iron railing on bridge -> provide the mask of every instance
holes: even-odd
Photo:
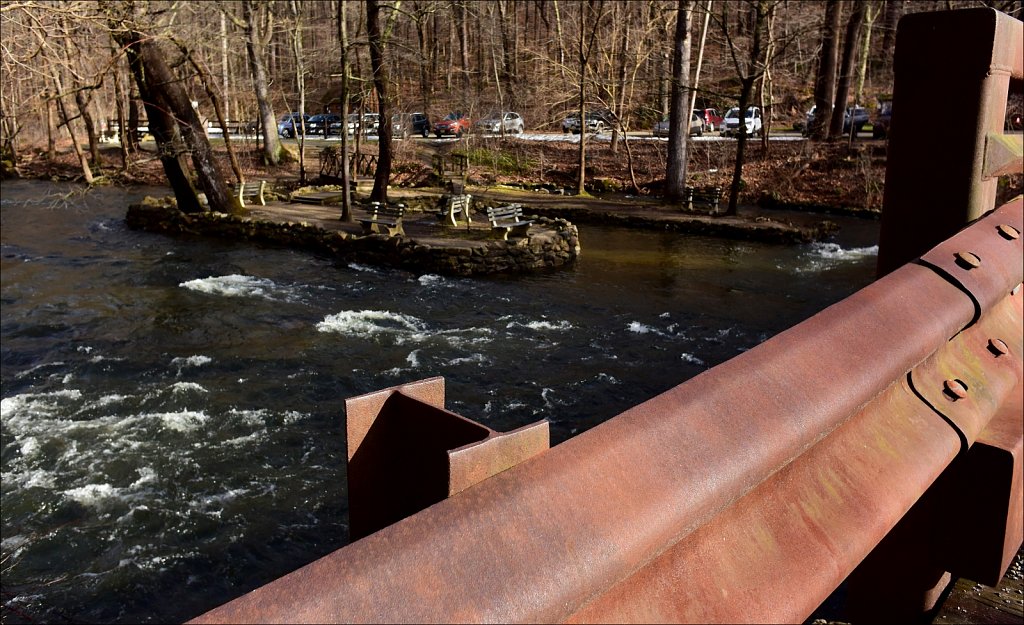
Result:
[[[989,9],[913,15],[900,21],[879,280],[788,331],[549,450],[542,424],[503,437],[445,410],[443,380],[427,380],[349,400],[349,461],[364,468],[350,473],[351,513],[368,536],[199,617],[193,622],[803,622],[845,579],[853,613],[896,621],[930,606],[954,573],[992,585],[1002,576],[1022,537],[1022,416],[1024,199],[991,210],[999,155],[1010,152],[1020,172],[1020,146],[995,135],[1010,78],[1022,78],[1022,23]],[[945,136],[925,117],[938,100],[928,88],[929,108],[913,104],[922,69],[976,44],[963,68],[942,75],[943,112],[977,113],[977,128],[931,150],[931,136]],[[405,489],[417,502],[398,507],[387,496]],[[401,425],[416,422],[415,438]]]

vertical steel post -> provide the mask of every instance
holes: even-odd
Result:
[[[984,173],[987,136],[1002,133],[1010,77],[1024,78],[1024,35],[1021,22],[988,7],[944,12],[910,14],[899,21],[894,69],[893,114],[890,131],[877,274],[881,276],[912,260],[994,207],[997,179]]]

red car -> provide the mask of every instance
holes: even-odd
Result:
[[[454,135],[459,138],[465,133],[469,132],[471,127],[470,119],[463,112],[452,112],[434,125],[434,134],[439,138],[445,135]]]
[[[718,129],[720,130],[724,123],[724,119],[715,108],[705,108],[703,109],[694,109],[693,111],[704,123],[704,130],[708,132],[714,131]]]

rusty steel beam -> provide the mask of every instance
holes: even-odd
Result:
[[[1010,78],[1024,79],[1024,28],[1020,21],[989,8],[906,15],[899,21],[894,66],[893,110],[889,133],[887,163],[877,275],[884,275],[927,251],[994,206],[997,180],[986,176],[985,162],[989,136],[1002,134]],[[949,111],[956,111],[959,123],[949,124],[945,118]],[[989,175],[1001,169],[989,156]],[[935,93],[942,92],[942,104],[937,104]]]
[[[716,620],[791,618],[821,601],[962,447],[961,434],[928,405],[908,393],[908,373],[944,347],[976,319],[976,304],[963,288],[924,264],[910,264],[763,344],[564,443],[198,618],[195,622],[510,622],[625,619],[636,609],[665,609],[679,619]],[[741,614],[720,605],[696,607],[692,603],[725,590],[749,599],[753,593],[748,568],[761,571],[758,600]],[[1022,276],[1019,254],[1016,271],[1006,273],[997,289],[1008,294]],[[991,257],[989,240],[976,250],[984,258]],[[647,598],[649,608],[628,600],[633,595]],[[990,218],[970,228],[991,229]],[[821,562],[824,569],[805,569],[812,562]]]

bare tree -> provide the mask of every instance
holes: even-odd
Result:
[[[387,23],[382,29],[381,20],[381,6],[378,0],[367,0],[366,8],[367,26],[373,82],[378,97],[379,127],[379,142],[377,166],[374,177],[374,184],[370,197],[371,201],[386,203],[392,165],[392,143],[391,94],[389,86],[388,67],[385,57],[385,46],[397,14],[396,7],[388,7],[392,9]]]
[[[832,112],[835,105],[835,86],[838,57],[838,42],[841,6],[839,0],[827,0],[826,4],[824,24],[821,33],[821,49],[815,83],[814,95],[815,105],[815,115],[809,133],[813,138],[823,139],[827,136]]]
[[[860,46],[860,32],[864,17],[865,0],[855,0],[852,11],[848,20],[844,42],[842,60],[836,92],[835,101],[835,107],[832,111],[828,134],[829,138],[842,136],[848,96],[858,50]],[[851,116],[851,132],[853,125]]]
[[[340,92],[342,125],[341,130],[341,155],[340,153],[342,188],[342,210],[341,221],[353,222],[351,190],[350,186],[351,176],[349,148],[347,126],[347,117],[350,101],[349,89],[350,85],[350,53],[348,37],[346,2],[341,1],[337,2],[337,27],[341,53],[341,88]]]
[[[665,196],[669,202],[679,202],[685,198],[687,163],[687,147],[689,132],[689,124],[692,113],[688,108],[688,94],[690,65],[692,0],[678,0],[677,15],[673,52],[671,95],[669,120],[670,124],[666,173]]]

